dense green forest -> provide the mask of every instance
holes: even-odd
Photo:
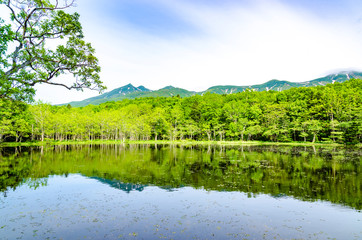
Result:
[[[52,106],[48,104],[38,103],[31,105],[13,100],[0,99],[0,141],[15,142],[37,140],[41,141],[50,140],[62,141],[69,140],[162,140],[235,140],[247,141],[254,140],[279,142],[300,141],[316,142],[361,143],[362,129],[362,80],[354,79],[341,83],[330,84],[326,86],[294,88],[280,92],[274,91],[257,92],[250,90],[240,93],[225,95],[209,93],[182,98],[177,96],[173,97],[142,98],[113,102],[109,102],[96,106],[91,105],[75,109],[70,106]]]

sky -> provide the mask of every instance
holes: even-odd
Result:
[[[102,70],[100,77],[109,90],[131,83],[135,86],[142,85],[154,91],[169,85],[195,91],[202,91],[214,85],[236,85],[240,86],[258,84],[274,79],[296,82],[305,81],[346,70],[362,71],[362,0],[356,0],[141,0],[77,0],[77,6],[70,10],[79,12],[86,41],[91,42],[96,51]],[[79,100],[98,95],[95,91],[70,91],[56,86],[40,85],[37,89],[36,99],[55,104]],[[69,81],[70,76],[63,76]]]

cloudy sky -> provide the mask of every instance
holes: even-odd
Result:
[[[251,85],[265,82],[272,79],[295,81],[305,81],[343,70],[362,70],[362,0],[356,0],[101,0],[77,0],[77,7],[72,10],[79,12],[87,41],[92,43],[102,68],[101,78],[109,90],[131,83],[136,86],[142,85],[151,89],[157,89],[170,85],[196,91],[203,90],[215,85]],[[94,91],[77,92],[50,86],[38,86],[37,99],[55,104],[84,99],[96,95]]]

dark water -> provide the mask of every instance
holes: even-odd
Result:
[[[362,239],[361,151],[357,148],[268,147],[191,147],[131,145],[103,146],[63,146],[48,148],[6,148],[0,150],[0,239]]]

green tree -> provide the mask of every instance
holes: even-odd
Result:
[[[0,98],[0,142],[4,140],[8,135],[13,133],[12,124],[12,114],[11,105],[8,100]]]
[[[195,135],[198,134],[199,130],[199,128],[198,128],[196,123],[194,121],[190,120],[189,120],[185,122],[185,125],[186,131],[189,137],[189,139],[193,140]]]
[[[156,107],[153,112],[150,120],[152,131],[154,138],[154,140],[157,140],[164,135],[167,131],[169,127],[169,126],[165,118],[165,112],[163,108],[157,107]]]
[[[279,140],[283,141],[287,141],[289,140],[288,131],[288,125],[287,110],[284,105],[285,104],[268,104],[265,106],[264,117],[264,122],[266,129],[264,133],[263,134],[264,136],[272,141],[276,141]]]
[[[54,127],[51,124],[52,115],[51,110],[51,105],[42,103],[43,102],[39,102],[35,105],[31,106],[30,110],[35,120],[36,125],[34,128],[34,133],[39,134],[40,134],[40,140],[43,141],[45,140],[46,134],[49,134],[49,130]]]
[[[30,112],[26,110],[28,106],[24,105],[18,105],[16,109],[15,110],[14,108],[15,112],[12,123],[13,131],[16,143],[17,142],[21,142],[23,138],[28,138],[31,132],[31,125],[33,122],[33,118]]]
[[[331,133],[331,137],[333,141],[333,142],[338,141],[338,142],[342,142],[343,137],[343,133],[345,133],[338,128],[340,128],[340,124],[338,120],[332,120],[330,123]]]
[[[90,43],[86,43],[83,39],[82,27],[79,21],[79,13],[68,14],[63,10],[72,6],[74,1],[64,1],[56,0],[54,4],[48,0],[0,0],[0,5],[6,6],[9,12],[10,18],[9,23],[0,18],[0,97],[20,100],[31,101],[35,92],[33,87],[37,84],[48,84],[66,87],[68,89],[74,89],[81,90],[84,88],[96,89],[100,91],[105,89],[99,77],[100,68],[98,65],[98,60],[94,55],[95,50],[92,47]],[[69,85],[56,79],[63,74],[72,74],[75,79],[74,83]],[[55,49],[50,47],[53,40],[62,42]],[[9,45],[14,46],[14,50],[10,52]]]
[[[248,140],[253,140],[253,137],[257,138],[263,131],[262,126],[259,125],[258,122],[254,121],[249,121],[249,127],[248,127],[246,132],[248,135]]]
[[[317,137],[318,133],[322,130],[322,123],[321,125],[320,121],[316,120],[309,120],[311,121],[307,121],[306,123],[308,131],[313,135],[313,141],[312,139],[313,144],[317,139]]]

